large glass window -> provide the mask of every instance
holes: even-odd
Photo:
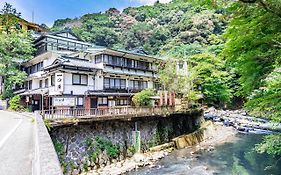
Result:
[[[144,89],[148,87],[148,82],[147,81],[135,80],[131,80],[129,84],[131,89],[139,90]]]
[[[72,84],[75,85],[87,85],[88,83],[88,76],[87,75],[79,74],[72,74]]]
[[[125,89],[126,87],[126,81],[125,79],[111,78],[105,78],[104,81],[104,88],[107,89]]]

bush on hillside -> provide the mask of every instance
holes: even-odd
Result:
[[[22,109],[22,106],[20,104],[20,96],[16,95],[17,96],[12,97],[10,101],[9,100],[9,105],[10,105],[9,109],[16,111],[18,111]]]

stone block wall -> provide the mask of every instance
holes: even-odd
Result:
[[[50,131],[50,134],[54,143],[59,143],[63,145],[64,155],[59,156],[64,165],[71,162],[73,167],[69,169],[83,169],[81,166],[87,164],[87,159],[85,163],[85,157],[88,157],[87,152],[87,144],[84,142],[89,138],[94,139],[97,137],[105,138],[109,140],[120,147],[121,154],[116,161],[121,160],[128,156],[131,156],[128,151],[132,144],[132,132],[137,124],[137,130],[140,131],[141,139],[141,146],[143,151],[147,150],[149,147],[164,143],[169,141],[173,138],[183,134],[192,132],[197,129],[202,116],[200,112],[188,115],[175,115],[167,117],[155,117],[141,118],[130,121],[122,121],[118,120],[114,121],[108,121],[87,123],[75,125],[55,127]],[[106,165],[107,161],[101,161]],[[89,165],[93,163],[88,162]]]

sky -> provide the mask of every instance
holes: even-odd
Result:
[[[33,22],[40,24],[44,23],[50,27],[56,19],[73,18],[81,16],[85,14],[90,13],[103,12],[112,7],[122,10],[127,7],[132,7],[144,5],[149,5],[153,4],[156,0],[0,0],[0,9],[2,8],[5,2],[12,4],[17,10],[17,11],[22,13],[22,17],[28,21]],[[166,3],[172,0],[160,0],[161,3]],[[34,15],[34,21],[32,21],[32,12]]]

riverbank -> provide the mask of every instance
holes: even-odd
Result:
[[[156,166],[156,165],[159,160],[171,154],[178,154],[181,150],[175,150],[174,151],[174,147],[170,147],[163,150],[153,151],[149,151],[145,153],[141,154],[136,154],[132,157],[119,162],[113,162],[112,164],[102,167],[98,169],[89,171],[80,175],[97,175],[95,174],[104,175],[114,175],[125,174],[131,172],[133,173],[136,172],[143,167],[152,168],[150,169],[156,168],[160,168]],[[204,140],[196,145],[192,146],[188,146],[182,150],[191,152],[190,153],[190,158],[195,157],[197,153],[204,150],[211,151],[214,149],[214,146],[230,141],[233,141],[237,132],[231,127],[226,127],[219,124],[212,124],[207,127],[205,133]],[[202,170],[207,170],[207,167],[202,167],[201,166]],[[150,150],[155,150],[154,148]]]

